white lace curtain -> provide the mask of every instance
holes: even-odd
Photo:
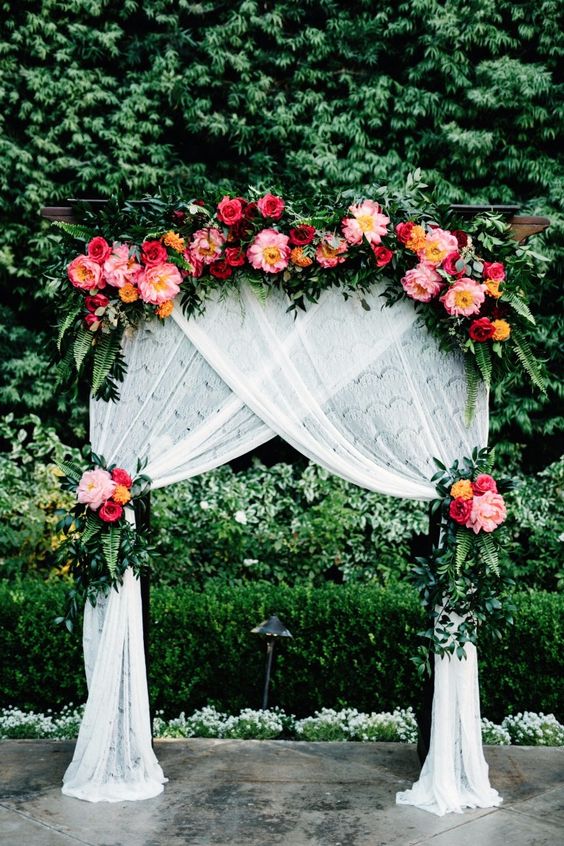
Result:
[[[186,321],[178,307],[166,325],[147,324],[124,339],[128,371],[118,404],[91,402],[91,441],[94,450],[134,473],[137,457],[148,457],[147,471],[156,488],[202,473],[251,450],[277,433],[312,460],[359,486],[393,496],[427,500],[433,498],[433,456],[448,464],[487,442],[488,418],[486,392],[481,392],[473,425],[464,425],[465,381],[461,358],[440,353],[436,343],[418,322],[411,302],[384,309],[377,289],[362,302],[355,298],[345,301],[338,291],[327,291],[305,312],[290,312],[284,294],[272,294],[263,304],[245,287],[240,296],[233,294],[208,304],[203,315]],[[127,577],[122,588],[94,609],[86,608],[84,643],[90,693],[75,755],[65,777],[64,793],[93,801],[148,798],[162,791],[163,774],[151,749],[138,581]],[[479,706],[476,662],[450,661],[436,674],[448,696],[449,725],[433,721],[432,749],[441,747],[441,756],[430,755],[434,779],[461,773],[457,790],[438,789],[433,779],[426,790],[420,780],[417,794],[398,797],[439,813],[472,805],[488,806],[497,801],[489,787],[479,734]]]

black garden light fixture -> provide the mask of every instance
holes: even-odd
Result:
[[[274,647],[275,642],[278,637],[292,637],[290,632],[276,615],[272,615],[250,631],[251,633],[261,635],[266,638],[267,646],[267,653],[265,677],[262,705],[262,710],[266,710],[268,706],[268,695]]]

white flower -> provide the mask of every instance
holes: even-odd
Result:
[[[239,523],[242,524],[247,524],[247,517],[245,512],[241,510],[238,511],[234,513],[234,520]]]
[[[244,558],[243,561],[244,566],[250,567],[251,566],[258,563],[258,559],[250,558]]]
[[[211,507],[210,506],[209,502],[208,502],[204,500],[200,501],[199,505],[202,510],[207,510]]]

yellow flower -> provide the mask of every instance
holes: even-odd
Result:
[[[124,485],[117,484],[115,488],[113,493],[112,498],[115,502],[121,505],[127,504],[131,499],[131,494],[128,488]]]
[[[418,252],[424,248],[426,244],[426,237],[424,228],[419,225],[413,226],[409,240],[405,244],[406,248],[414,252]]]
[[[130,283],[126,283],[125,285],[118,289],[118,293],[121,300],[125,303],[130,303],[134,302],[139,299],[139,294],[138,290],[135,285]]]
[[[498,299],[502,296],[502,292],[499,289],[500,284],[500,280],[486,279],[484,282],[488,294],[494,298]]]
[[[511,329],[510,324],[506,321],[501,319],[492,321],[492,325],[496,328],[493,337],[493,341],[504,341],[509,338],[511,333]]]
[[[446,257],[447,253],[445,250],[440,249],[438,242],[426,242],[424,248],[424,256],[426,260],[433,264],[438,264]]]
[[[159,305],[155,310],[156,315],[163,319],[168,317],[172,314],[174,306],[172,300],[167,300]]]
[[[451,486],[450,493],[451,497],[456,498],[461,498],[467,500],[473,499],[473,494],[472,485],[469,480],[460,480],[455,483]]]
[[[290,258],[292,263],[300,267],[309,267],[312,263],[312,259],[305,255],[302,247],[296,247],[291,250]]]
[[[185,240],[174,231],[170,230],[165,235],[163,240],[165,244],[170,247],[177,252],[182,253],[185,249]]]

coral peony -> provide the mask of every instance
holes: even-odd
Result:
[[[433,266],[422,261],[418,266],[408,271],[405,276],[401,279],[401,283],[406,293],[410,298],[423,302],[428,302],[439,293],[445,283],[441,276],[437,273]]]
[[[111,252],[111,248],[107,241],[102,237],[99,236],[95,237],[88,243],[87,248],[88,257],[99,264],[103,264],[104,262],[109,256]]]
[[[483,274],[484,278],[491,279],[498,281],[503,281],[505,278],[505,271],[504,264],[500,262],[483,262]]]
[[[344,218],[342,222],[343,233],[348,243],[352,245],[361,243],[364,236],[372,244],[380,244],[382,236],[387,233],[387,226],[391,220],[381,212],[381,207],[373,201],[366,200],[360,204],[350,206],[349,210],[354,217]]]
[[[471,516],[473,505],[473,500],[460,497],[458,497],[451,502],[449,508],[449,514],[452,519],[458,523],[466,525]]]
[[[139,277],[138,284],[140,295],[143,301],[150,304],[158,305],[174,298],[179,292],[182,281],[182,277],[177,267],[170,263],[164,263],[159,265],[147,267]]]
[[[447,291],[440,298],[446,310],[450,315],[461,316],[470,316],[479,312],[481,306],[485,299],[485,291],[484,287],[468,277],[462,277],[449,287]]]
[[[67,270],[68,276],[73,286],[79,289],[88,291],[104,287],[105,283],[100,265],[95,261],[84,255],[79,255],[68,265]]]
[[[166,248],[159,240],[152,240],[150,241],[144,241],[141,246],[142,251],[141,256],[143,263],[148,266],[160,264],[167,261],[168,255]]]
[[[491,339],[495,332],[495,328],[489,318],[484,317],[472,322],[469,328],[469,332],[470,338],[474,341],[482,343]]]
[[[232,199],[225,195],[217,207],[217,216],[220,221],[228,226],[232,226],[242,220],[244,212],[243,203],[240,198],[236,198]]]
[[[212,227],[198,230],[194,234],[189,248],[192,262],[198,261],[205,265],[210,264],[220,256],[225,239],[224,235],[216,228]]]
[[[511,328],[509,323],[504,320],[501,319],[492,321],[492,325],[494,328],[493,341],[503,341],[507,340],[510,336],[511,332]]]
[[[376,261],[377,267],[384,267],[392,260],[393,256],[393,252],[385,246],[374,246],[373,244],[372,248]]]
[[[477,534],[482,530],[489,533],[495,530],[506,518],[506,510],[504,501],[502,495],[489,490],[479,496],[475,496],[472,502],[472,509],[469,517],[465,524],[467,528],[471,529]]]
[[[271,273],[276,273],[286,268],[288,264],[290,253],[290,249],[288,245],[289,240],[287,236],[273,229],[265,229],[257,234],[247,251],[247,257],[250,263],[255,269],[262,270]]]
[[[116,486],[116,482],[112,478],[109,472],[101,468],[95,468],[97,469],[85,471],[80,480],[77,490],[77,498],[79,503],[85,504],[93,510],[97,510],[103,503],[112,496]]]
[[[491,475],[487,474],[480,474],[472,484],[473,495],[479,496],[488,491],[491,491],[497,494],[497,484]]]
[[[115,467],[111,472],[111,477],[114,482],[119,485],[122,485],[130,489],[132,485],[132,477],[122,468]]]
[[[347,249],[347,241],[333,234],[327,233],[318,244],[315,255],[317,261],[323,268],[332,268],[345,261]]]
[[[436,243],[440,251],[444,251],[446,255],[458,250],[458,241],[455,235],[451,231],[444,230],[439,227],[431,227],[428,232],[426,237],[427,243]]]
[[[449,493],[452,498],[472,499],[474,494],[472,483],[468,480],[464,479],[456,482],[452,485]]]
[[[285,204],[282,198],[269,193],[265,195],[258,200],[256,205],[261,215],[266,218],[277,220],[281,217],[285,207]]]
[[[134,258],[129,256],[129,247],[125,244],[120,244],[114,243],[110,257],[104,263],[103,267],[105,280],[109,285],[120,288],[127,284],[134,284],[142,270],[142,267]]]
[[[105,522],[111,523],[115,522],[121,518],[123,514],[123,507],[118,503],[108,500],[103,504],[98,512],[98,516]]]

